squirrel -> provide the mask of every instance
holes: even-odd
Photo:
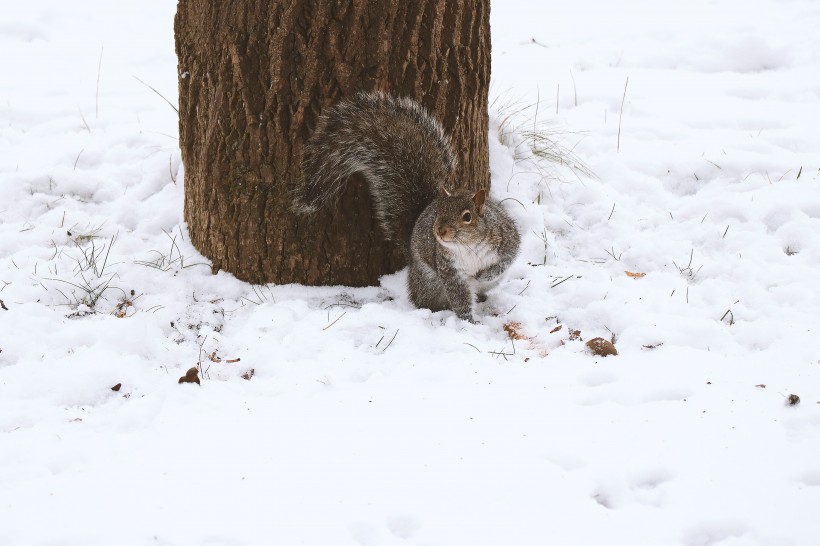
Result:
[[[520,236],[515,223],[499,204],[489,199],[484,188],[475,192],[460,190],[448,191],[456,175],[457,162],[448,137],[439,122],[413,99],[393,97],[379,92],[362,92],[339,102],[320,115],[315,129],[304,145],[302,167],[303,175],[292,195],[295,212],[307,214],[332,204],[342,191],[350,175],[360,173],[368,184],[377,221],[388,239],[400,244],[409,264],[408,283],[410,301],[417,307],[434,311],[451,310],[461,319],[473,322],[473,300],[485,301],[487,291],[497,284],[519,252]]]

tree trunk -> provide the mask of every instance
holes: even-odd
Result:
[[[193,244],[212,261],[214,270],[223,269],[248,282],[362,286],[376,284],[378,277],[405,266],[401,252],[383,238],[373,216],[368,191],[362,180],[353,180],[335,208],[304,218],[291,213],[289,192],[299,176],[303,142],[308,137],[322,108],[358,91],[378,89],[397,96],[411,96],[428,108],[450,133],[459,161],[462,187],[476,189],[489,186],[487,101],[490,67],[489,0],[180,0],[174,26],[179,74],[180,143],[185,171],[185,216]]]

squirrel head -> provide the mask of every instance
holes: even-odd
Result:
[[[482,189],[476,192],[460,191],[450,193],[442,186],[440,190],[440,194],[436,201],[436,215],[433,227],[436,239],[441,243],[473,244],[480,241],[483,237],[484,228],[483,223],[486,192]]]

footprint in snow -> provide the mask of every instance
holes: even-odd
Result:
[[[419,522],[415,518],[408,516],[394,516],[387,519],[388,530],[395,536],[404,539],[408,539],[413,537],[417,533],[421,526]]]
[[[586,374],[579,379],[581,384],[591,387],[596,387],[613,383],[618,380],[618,376],[614,372],[606,370],[596,370]]]
[[[633,406],[650,403],[663,402],[681,402],[694,395],[692,390],[676,386],[655,388],[651,390],[639,391],[620,389],[617,385],[612,388],[607,388],[605,382],[598,386],[604,387],[579,401],[579,404],[585,406],[594,406],[603,403],[609,402],[629,406]]]
[[[820,468],[805,472],[800,476],[798,477],[798,481],[805,485],[809,487],[820,487]]]
[[[703,522],[696,526],[691,528],[685,533],[684,540],[685,546],[716,546],[726,544],[758,544],[758,541],[752,541],[748,535],[752,529],[746,523],[735,520],[725,520],[723,521],[717,521]]]
[[[390,535],[386,533],[384,528],[380,526],[366,523],[357,523],[349,526],[349,530],[353,539],[359,544],[363,546],[379,546],[387,544],[396,544],[395,539],[409,539],[413,537],[421,527],[420,522],[411,516],[403,515],[397,515],[386,518],[386,523],[387,531],[389,531]]]
[[[631,504],[638,504],[647,506],[660,507],[663,503],[664,490],[661,486],[674,478],[674,474],[669,470],[661,468],[656,468],[642,471],[623,483],[614,483],[603,484],[594,490],[592,496],[593,500],[603,507],[610,509],[616,509]]]

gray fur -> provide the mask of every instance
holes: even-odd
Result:
[[[417,103],[410,98],[396,98],[376,92],[358,94],[335,105],[321,115],[314,132],[305,144],[302,167],[303,179],[294,191],[294,204],[297,211],[312,212],[332,204],[340,195],[349,176],[355,173],[363,175],[374,198],[375,214],[387,237],[405,246],[408,242],[413,221],[436,195],[440,186],[448,186],[457,163],[448,139],[438,122]]]
[[[305,144],[303,160],[303,179],[294,191],[294,210],[308,214],[334,203],[351,175],[358,173],[367,181],[373,201],[376,218],[388,238],[400,244],[409,261],[408,288],[413,305],[435,311],[449,309],[465,320],[473,321],[473,304],[476,294],[482,302],[487,290],[495,285],[517,255],[520,239],[515,223],[498,204],[484,199],[484,193],[458,192],[445,196],[439,196],[439,188],[452,187],[456,163],[449,139],[438,122],[412,99],[391,97],[380,93],[361,93],[339,102],[321,115],[314,132]],[[468,211],[470,222],[463,221]]]
[[[449,309],[464,320],[473,321],[472,311],[475,294],[480,302],[486,300],[486,292],[495,286],[517,255],[520,243],[520,235],[514,222],[498,204],[489,201],[484,204],[483,217],[473,218],[478,223],[470,229],[457,226],[453,243],[444,243],[436,237],[436,231],[444,224],[458,224],[463,210],[470,210],[469,205],[472,201],[469,194],[459,194],[446,198],[436,198],[416,220],[411,243],[412,257],[410,261],[408,276],[408,285],[411,302],[418,307],[430,309],[434,311]],[[493,249],[490,253],[482,252],[483,248]]]

